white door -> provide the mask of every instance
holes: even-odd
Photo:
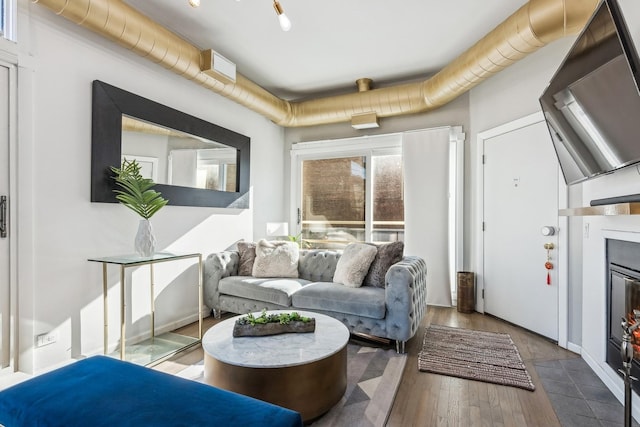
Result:
[[[9,242],[7,230],[8,226],[8,216],[9,164],[9,92],[10,86],[9,69],[0,63],[0,369],[8,367],[10,362],[10,290],[9,281],[10,277],[9,264]]]
[[[558,227],[558,186],[559,170],[553,147],[545,123],[537,122],[484,140],[484,240],[484,278],[484,312],[518,325],[552,339],[558,340],[558,316],[557,233],[552,236],[544,236],[541,231],[544,226]],[[546,270],[547,254],[546,244],[553,244],[554,248],[548,252],[555,269]]]

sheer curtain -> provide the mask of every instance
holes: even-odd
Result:
[[[449,189],[450,127],[445,127],[404,133],[402,142],[403,156],[405,223],[405,254],[418,256],[424,259],[427,265],[427,303],[431,305],[451,306],[451,276],[449,254]]]

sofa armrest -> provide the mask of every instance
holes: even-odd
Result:
[[[405,256],[401,261],[391,266],[387,272],[385,279],[386,285],[386,306],[387,312],[386,317],[388,337],[400,341],[406,341],[415,335],[419,325],[426,313],[427,306],[426,301],[427,292],[426,285],[427,266],[423,259],[415,256]]]
[[[239,253],[236,251],[223,251],[208,255],[204,262],[203,269],[203,288],[204,302],[210,309],[219,310],[219,292],[218,288],[219,282],[223,277],[233,276],[238,274],[239,258]]]

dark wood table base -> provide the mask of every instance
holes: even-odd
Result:
[[[301,414],[304,422],[308,423],[316,419],[325,413],[340,401],[346,390],[347,378],[347,349],[346,344],[342,349],[330,356],[310,363],[295,366],[272,368],[256,368],[239,366],[219,361],[205,352],[204,367],[204,379],[206,383],[223,389],[249,396],[297,411]]]

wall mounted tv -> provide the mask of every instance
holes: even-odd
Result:
[[[604,0],[598,7],[539,99],[566,183],[570,185],[640,162],[640,62],[626,23],[616,0]]]

